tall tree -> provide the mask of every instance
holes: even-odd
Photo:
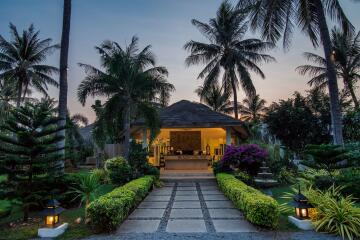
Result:
[[[215,111],[228,114],[234,111],[230,100],[230,94],[224,91],[222,87],[221,87],[217,84],[213,84],[213,85],[206,89],[202,86],[198,87],[195,92],[197,93],[200,98],[200,101],[204,103],[210,107]]]
[[[98,109],[100,123],[113,124],[120,124],[123,131],[119,133],[124,139],[124,156],[128,157],[130,141],[130,125],[132,119],[143,117],[148,127],[154,130],[159,128],[158,113],[155,106],[159,104],[160,95],[163,91],[170,92],[174,90],[174,86],[166,81],[166,77],[168,73],[165,67],[156,66],[155,56],[151,51],[151,45],[146,46],[143,50],[139,51],[138,46],[138,38],[133,37],[131,42],[124,50],[117,42],[106,41],[96,48],[100,55],[103,70],[94,67],[86,64],[79,64],[84,68],[87,75],[78,87],[78,99],[84,105],[88,96],[103,96],[107,97],[107,101]]]
[[[47,184],[50,178],[58,177],[57,173],[62,166],[58,164],[61,157],[58,153],[59,149],[55,144],[63,138],[56,133],[61,129],[57,125],[59,118],[55,117],[54,103],[48,100],[46,100],[35,104],[27,102],[22,106],[18,108],[14,108],[10,111],[10,115],[0,127],[2,129],[11,134],[0,134],[0,153],[4,154],[4,158],[0,158],[0,171],[9,175],[9,181],[5,183],[5,189],[10,189],[9,193],[21,199],[22,203],[25,222],[28,218],[30,205],[40,202],[38,198],[43,199],[46,194]]]
[[[243,100],[243,104],[240,107],[240,111],[241,117],[239,118],[245,121],[257,122],[262,118],[265,116],[265,112],[266,108],[265,106],[266,102],[263,98],[262,100],[258,94],[256,95],[250,96],[247,98]]]
[[[39,39],[39,31],[35,31],[34,25],[31,26],[20,34],[15,26],[10,22],[10,28],[11,40],[7,41],[4,37],[0,35],[0,79],[5,79],[13,82],[16,87],[17,94],[16,105],[19,107],[21,103],[25,98],[30,88],[33,88],[39,91],[46,96],[47,96],[48,85],[50,85],[58,87],[58,82],[52,78],[52,74],[57,74],[59,70],[55,67],[43,64],[49,54],[59,47],[56,45],[51,45],[52,40],[49,38],[43,40]]]
[[[328,86],[330,95],[331,115],[332,120],[333,140],[335,144],[342,145],[343,141],[341,111],[339,100],[339,92],[336,77],[336,73],[332,59],[332,46],[326,16],[328,16],[340,24],[345,32],[353,31],[353,27],[347,18],[342,8],[339,0],[239,0],[238,7],[249,11],[250,23],[253,29],[260,29],[263,38],[275,43],[283,37],[283,45],[286,49],[290,46],[292,34],[295,26],[299,26],[304,33],[308,35],[313,45],[318,48],[320,42],[322,44],[326,61],[326,65],[328,78]]]
[[[226,92],[231,92],[233,95],[233,99],[235,118],[238,118],[237,91],[240,84],[247,95],[255,94],[255,88],[249,71],[256,73],[261,77],[265,78],[264,74],[257,64],[263,62],[267,62],[274,61],[274,58],[264,53],[265,51],[273,48],[275,44],[268,42],[264,42],[258,39],[244,39],[248,26],[245,20],[246,16],[243,12],[235,9],[228,1],[224,1],[218,9],[216,18],[210,19],[209,24],[193,19],[192,24],[206,37],[209,43],[204,43],[191,40],[185,44],[184,48],[190,52],[190,56],[185,59],[188,66],[201,63],[206,65],[204,69],[199,73],[198,78],[204,80],[203,88],[207,89],[217,82],[222,70],[223,71],[222,80],[222,86]]]
[[[59,123],[59,126],[62,127],[66,125],[67,113],[67,99],[68,85],[67,81],[68,63],[68,58],[69,42],[70,32],[71,10],[71,0],[64,0],[63,15],[62,37],[61,40],[60,63],[60,84],[59,97],[58,116],[62,119]],[[59,143],[59,147],[62,148],[65,146],[65,142],[66,130],[64,129],[59,133],[64,139]],[[65,150],[62,150],[62,155],[65,155]]]
[[[333,58],[337,77],[343,80],[345,88],[349,92],[356,109],[360,110],[359,102],[356,96],[355,90],[357,81],[360,79],[360,32],[355,36],[353,32],[345,33],[335,28],[332,32]],[[317,65],[302,65],[297,68],[298,72],[303,75],[307,74],[313,78],[308,83],[308,84],[322,89],[327,87],[328,83],[327,69],[326,64],[326,59],[316,54],[306,52],[304,55],[306,59]]]

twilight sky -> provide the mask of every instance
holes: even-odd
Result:
[[[81,106],[76,97],[77,87],[84,76],[84,71],[76,64],[80,62],[99,66],[99,57],[93,47],[106,39],[116,41],[122,45],[129,43],[133,35],[138,35],[141,47],[151,44],[157,57],[157,64],[165,66],[169,71],[168,81],[175,85],[176,89],[171,98],[172,103],[182,99],[199,101],[194,91],[197,86],[201,85],[202,81],[196,78],[202,66],[186,68],[184,61],[188,53],[182,48],[187,40],[205,40],[190,22],[194,18],[204,22],[213,17],[222,0],[83,0],[73,0],[70,39],[69,64],[69,86],[68,105],[71,113],[84,113],[92,122],[95,116],[90,107],[95,99],[89,98],[85,107]],[[277,63],[265,64],[261,66],[266,75],[266,79],[262,79],[253,74],[254,83],[258,93],[269,102],[290,97],[294,91],[304,91],[308,89],[306,77],[299,76],[295,71],[296,66],[306,63],[301,54],[305,51],[315,51],[306,36],[297,32],[294,36],[292,47],[289,52],[284,52],[279,44],[278,48],[269,53],[277,59]],[[0,0],[0,34],[9,39],[8,23],[12,22],[21,31],[32,23],[40,31],[40,38],[52,38],[55,43],[60,43],[62,22],[62,0]],[[360,30],[360,3],[355,3],[349,0],[341,0],[342,6],[357,30]],[[47,64],[59,66],[59,51],[48,57]],[[58,89],[51,88],[49,92],[52,97],[58,98]],[[239,101],[245,96],[240,89]],[[255,37],[253,33],[249,32],[247,37]]]

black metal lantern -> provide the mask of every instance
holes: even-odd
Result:
[[[309,203],[309,202],[307,198],[302,194],[300,190],[300,185],[299,188],[298,194],[294,195],[293,200],[293,201],[288,204],[294,207],[295,207],[295,216],[300,219],[308,219],[309,217],[309,209],[314,207]]]
[[[60,208],[60,204],[56,199],[52,199],[48,201],[46,207],[41,213],[42,216],[44,216],[45,224],[47,226],[54,227],[59,223],[60,219],[60,215],[65,209],[61,207]]]

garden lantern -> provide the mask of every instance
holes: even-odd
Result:
[[[302,194],[300,190],[300,185],[299,188],[298,194],[297,194],[293,197],[293,201],[289,203],[291,206],[295,207],[295,214],[298,219],[308,219],[309,217],[309,208],[313,208],[313,207],[309,202],[307,198]]]
[[[50,227],[54,227],[58,224],[60,219],[60,215],[65,209],[61,207],[60,208],[60,203],[55,199],[53,199],[48,201],[46,207],[41,213],[42,217],[43,215],[45,220],[45,225]]]

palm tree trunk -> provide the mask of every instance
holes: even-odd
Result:
[[[237,94],[237,89],[234,81],[231,81],[231,83],[233,91],[233,99],[234,103],[233,101],[234,112],[235,118],[238,119],[238,109]]]
[[[129,154],[130,142],[130,130],[131,116],[131,112],[130,103],[129,103],[126,108],[124,123],[124,145],[123,143],[124,148],[124,152],[123,154],[126,159],[128,159]]]
[[[60,62],[60,86],[59,97],[58,116],[62,119],[59,123],[59,127],[64,127],[66,123],[67,107],[67,96],[68,88],[67,79],[68,61],[69,39],[70,30],[71,10],[71,0],[64,0],[63,18],[62,35],[61,43]],[[65,134],[66,134],[65,129],[59,132],[59,133],[64,139],[59,142],[59,148],[63,149],[60,154],[63,156],[62,165],[62,169],[64,166],[65,150],[63,148],[65,147]]]
[[[17,92],[16,107],[19,108],[21,104],[22,87],[22,85],[20,82],[17,90],[19,92]]]
[[[355,110],[360,110],[359,102],[358,101],[355,93],[354,88],[351,82],[348,78],[346,79],[344,79],[348,89],[349,89],[350,94],[352,99],[354,103]]]
[[[331,59],[332,52],[332,48],[329,31],[326,21],[326,19],[324,11],[324,7],[321,0],[316,0],[316,6],[319,19],[318,18],[319,25],[320,35],[325,55],[327,67],[328,83],[329,92],[330,98],[330,103],[331,117],[333,136],[333,143],[337,145],[343,145],[342,119],[341,112],[341,107],[339,101],[339,93],[336,72],[333,63]]]

